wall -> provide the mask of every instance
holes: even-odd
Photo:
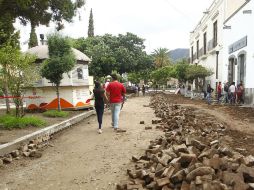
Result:
[[[207,83],[211,84],[214,89],[216,86],[216,82],[221,81],[222,81],[223,69],[223,34],[223,24],[225,15],[223,14],[225,13],[224,6],[224,1],[222,0],[218,0],[213,2],[208,11],[201,20],[199,24],[196,27],[193,32],[190,36],[190,43],[192,47],[193,45],[194,55],[196,52],[196,48],[197,50],[196,43],[198,39],[199,41],[199,46],[201,57],[200,55],[199,59],[194,59],[194,63],[200,64],[201,65],[207,68],[212,70],[214,74],[211,76],[206,78]],[[213,36],[213,25],[216,20],[217,22],[217,46],[215,47],[210,47],[212,42]],[[207,53],[206,55],[202,55],[203,49],[203,35],[206,31],[207,35],[207,41],[206,45],[207,49]],[[216,51],[219,51],[218,58],[218,80],[216,80]]]
[[[225,20],[227,19],[239,9],[246,1],[247,0],[225,0]]]
[[[73,69],[68,74],[64,73],[63,76],[63,78],[61,82],[61,86],[84,86],[89,85],[89,79],[88,66],[87,64],[83,64],[77,63]],[[47,79],[44,78],[40,80],[36,86],[37,87],[49,86],[48,87],[52,86],[52,82],[51,84]],[[80,72],[78,73],[78,68]],[[78,78],[79,77],[81,78]]]
[[[224,68],[224,78],[227,79],[228,73],[228,59],[233,56],[237,58],[238,58],[238,56],[241,52],[245,52],[246,54],[246,76],[244,84],[245,85],[246,97],[247,102],[245,103],[252,103],[253,105],[254,99],[253,101],[254,85],[254,77],[253,73],[254,69],[254,25],[252,24],[254,20],[254,2],[253,0],[249,2],[231,18],[225,23],[226,25],[231,26],[231,29],[224,30],[224,37],[225,35],[224,42],[226,49],[227,47],[224,57],[224,62],[227,63]],[[229,53],[228,49],[230,45],[239,40],[247,35],[247,46],[240,49],[234,52],[230,53]],[[243,14],[243,10],[252,10],[252,14]],[[237,78],[237,66],[235,72],[236,80]]]

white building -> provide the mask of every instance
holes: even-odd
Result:
[[[253,0],[214,0],[211,6],[205,11],[204,14],[199,23],[191,33],[190,36],[190,59],[192,64],[199,64],[207,68],[212,70],[214,74],[206,79],[205,83],[210,84],[215,89],[217,82],[221,81],[222,83],[235,81],[237,85],[242,81],[245,87],[245,97],[246,103],[250,104],[254,102],[254,75],[250,75],[254,70],[254,27],[252,23],[254,22],[254,4]]]
[[[254,0],[237,0],[237,4],[235,0],[227,0],[226,13],[227,17],[224,22],[225,27],[224,32],[224,38],[223,43],[225,48],[224,59],[224,67],[223,80],[231,82],[235,81],[237,85],[242,81],[244,85],[245,89],[245,102],[248,104],[254,104],[254,74],[251,72],[254,72],[254,15]]]
[[[65,73],[61,82],[59,90],[60,94],[60,100],[61,108],[66,109],[79,109],[89,107],[91,106],[89,99],[90,98],[89,81],[88,68],[88,64],[92,61],[84,54],[77,49],[71,48],[77,61],[73,69],[69,73]],[[27,89],[26,96],[32,97],[27,100],[26,104],[28,109],[57,109],[58,102],[55,89],[52,85],[49,80],[43,78],[37,82],[33,89]],[[40,64],[44,60],[48,58],[48,45],[42,45],[31,48],[26,52],[37,56],[36,63]]]
[[[213,71],[213,75],[206,78],[205,85],[210,84],[213,88],[217,88],[216,87],[217,82],[222,81],[223,57],[223,24],[225,16],[224,5],[224,0],[215,0],[209,8],[205,11],[203,16],[198,24],[195,28],[190,35],[190,59],[192,64],[198,64],[203,66]]]

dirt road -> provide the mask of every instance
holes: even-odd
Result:
[[[132,155],[137,155],[142,154],[151,140],[162,134],[162,131],[152,130],[144,130],[145,126],[151,125],[151,120],[156,119],[151,108],[142,106],[149,104],[149,97],[138,97],[140,98],[129,99],[122,110],[120,118],[120,127],[126,129],[128,132],[119,134],[114,132],[110,126],[111,120],[111,116],[108,111],[104,116],[104,120],[103,133],[99,135],[96,131],[97,127],[97,122],[94,116],[82,122],[76,126],[63,132],[50,142],[53,146],[43,151],[43,156],[38,159],[22,159],[0,170],[0,189],[17,190],[33,190],[37,189],[44,190],[74,190],[78,189],[87,190],[111,190],[115,189],[115,184],[126,177],[126,171]],[[141,120],[145,120],[145,125],[139,124]]]

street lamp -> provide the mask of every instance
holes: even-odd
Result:
[[[216,90],[217,92],[218,80],[218,60],[219,52],[219,48],[217,45],[216,50]]]

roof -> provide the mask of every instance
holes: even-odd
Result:
[[[49,58],[48,51],[48,45],[43,45],[39,46],[36,46],[31,48],[26,51],[26,53],[32,54],[37,56],[38,59],[45,59]],[[73,54],[74,52],[75,58],[79,61],[85,61],[90,62],[91,60],[90,58],[80,51],[74,48],[72,48]]]

